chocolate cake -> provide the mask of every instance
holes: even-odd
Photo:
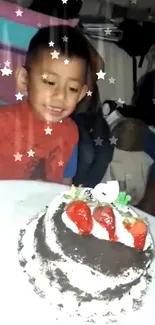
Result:
[[[68,200],[65,195],[58,195],[52,202],[47,210],[31,220],[26,227],[20,234],[18,251],[20,264],[33,286],[35,291],[57,310],[56,320],[63,315],[67,321],[85,324],[92,322],[100,324],[102,318],[106,318],[107,322],[112,319],[117,321],[121,324],[120,319],[122,312],[127,313],[133,311],[142,300],[143,295],[147,289],[149,276],[149,268],[153,258],[153,245],[151,237],[148,231],[145,246],[143,250],[138,250],[134,247],[130,247],[120,242],[112,241],[105,239],[100,239],[94,236],[93,232],[86,236],[79,235],[67,226],[62,217],[68,204]],[[116,214],[121,213],[129,218],[132,214],[130,209],[118,211],[117,207],[113,208]]]

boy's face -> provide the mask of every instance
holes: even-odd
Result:
[[[87,91],[87,87],[85,83],[85,69],[86,69],[84,60],[75,57],[73,58],[69,58],[59,55],[58,59],[53,59],[48,51],[42,53],[40,58],[34,63],[27,76],[27,81],[26,83],[27,87],[28,99],[34,112],[37,116],[40,119],[47,122],[57,123],[71,114],[75,110],[76,106],[80,100],[84,97]],[[68,64],[64,64],[69,60]]]

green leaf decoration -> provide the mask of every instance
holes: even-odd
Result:
[[[76,193],[75,194],[76,198],[79,198],[81,195],[82,189],[83,188],[79,187],[77,188],[76,189]]]
[[[75,198],[76,194],[76,187],[72,185],[70,191],[70,196],[71,198]]]
[[[74,200],[81,199],[85,199],[85,196],[81,196],[81,193],[83,189],[80,187],[75,187],[73,184],[70,189],[70,192],[69,193],[64,195],[65,198],[68,199]]]
[[[72,185],[69,193],[64,195],[64,198],[70,200],[79,200],[79,199],[83,201],[92,206],[102,205],[101,204],[101,203],[96,200],[94,200],[94,202],[89,198],[87,194],[80,195],[82,194],[83,188],[79,187],[74,187],[76,186]],[[113,203],[112,205],[116,207],[117,208],[125,208],[131,200],[131,196],[126,194],[126,192],[120,192],[117,198]]]
[[[113,205],[114,205],[119,208],[119,207],[121,208],[125,208],[131,200],[131,196],[127,194],[125,193],[127,192],[120,192],[117,198],[113,203]]]

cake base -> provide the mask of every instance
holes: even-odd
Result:
[[[61,219],[62,212],[64,208],[64,204],[57,206],[57,210],[51,217],[51,244],[49,248],[45,224],[45,216],[42,214],[30,221],[25,230],[21,231],[18,251],[20,264],[27,275],[30,282],[33,284],[35,292],[47,300],[48,303],[52,305],[56,313],[55,319],[59,320],[65,317],[70,320],[82,324],[93,322],[99,324],[103,323],[103,316],[108,325],[111,321],[120,323],[120,317],[123,317],[123,312],[130,313],[135,309],[140,308],[147,286],[150,281],[149,268],[153,255],[151,246],[146,252],[138,252],[134,249],[118,243],[111,243],[106,241],[102,241],[92,236],[88,237],[81,237],[66,228]],[[83,278],[84,274],[88,276]],[[53,249],[51,249],[52,245],[53,240]]]

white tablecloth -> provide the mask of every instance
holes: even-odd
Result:
[[[0,325],[26,325],[31,324],[36,325],[49,324],[51,310],[39,296],[34,293],[19,265],[17,253],[17,243],[19,230],[23,227],[30,217],[44,209],[45,206],[48,205],[54,196],[67,189],[67,186],[40,182],[12,181],[1,181],[0,184],[0,264]],[[146,325],[146,320],[149,325],[155,325],[155,310],[154,306],[155,286],[155,279],[153,279],[152,283],[144,300],[144,306],[139,311],[135,313],[134,318],[127,319],[127,324],[136,324]],[[155,239],[155,218],[145,215],[149,220],[152,234]],[[155,262],[153,262],[152,267],[155,271]],[[56,325],[52,323],[51,325]]]

